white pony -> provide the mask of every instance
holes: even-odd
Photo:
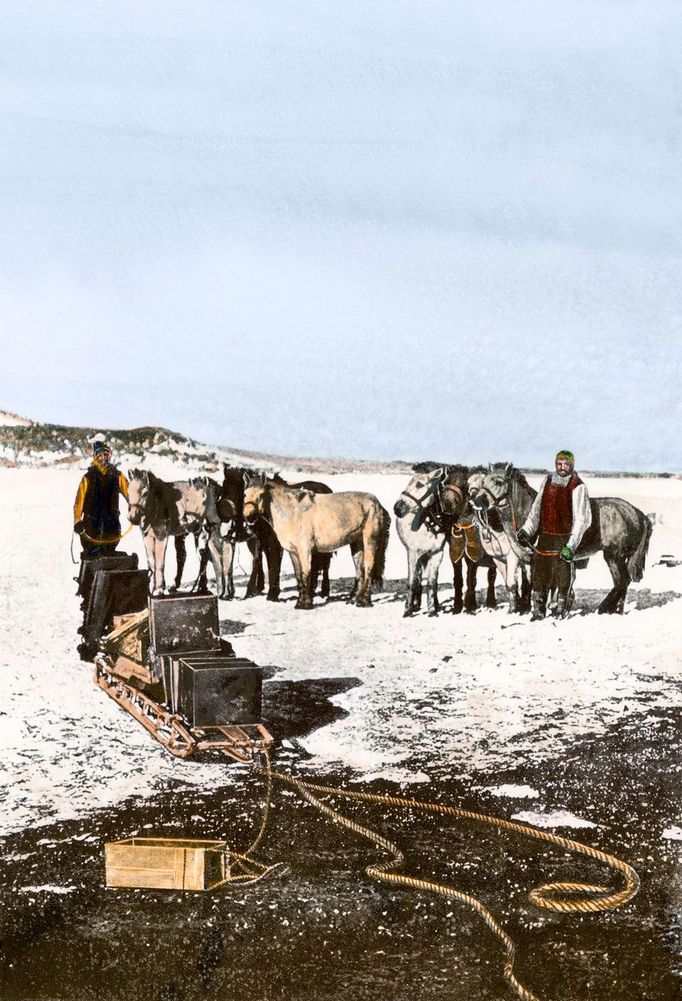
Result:
[[[474,511],[484,551],[493,559],[498,570],[505,582],[509,597],[509,613],[526,612],[530,610],[530,589],[528,569],[529,553],[523,551],[516,541],[509,538],[497,513],[489,505],[485,489],[486,472],[476,472],[468,477],[467,483],[469,500]]]
[[[429,616],[437,616],[439,609],[437,592],[439,571],[446,539],[446,534],[440,515],[439,486],[445,475],[443,467],[427,473],[416,474],[409,482],[394,505],[398,534],[407,551],[407,591],[404,617],[409,617],[421,607],[422,579],[425,570],[427,581],[427,608]]]

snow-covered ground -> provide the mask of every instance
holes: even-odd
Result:
[[[682,704],[681,638],[682,566],[656,565],[664,553],[682,560],[682,481],[678,479],[587,479],[591,494],[624,496],[656,519],[644,581],[631,587],[624,616],[591,615],[611,578],[601,556],[577,576],[577,607],[567,620],[537,623],[507,614],[506,605],[474,615],[403,618],[402,595],[395,592],[405,579],[405,553],[394,530],[387,554],[386,589],[376,596],[373,609],[359,609],[338,599],[301,613],[288,600],[275,605],[262,598],[221,604],[221,619],[239,654],[276,669],[276,681],[350,677],[358,682],[332,700],[347,714],[303,738],[313,770],[344,766],[361,782],[380,776],[407,784],[425,782],[440,771],[466,776],[476,769],[503,770],[556,755],[579,735],[602,732],[620,716]],[[0,585],[0,764],[1,834],[87,813],[90,809],[157,792],[168,780],[204,788],[230,781],[224,766],[174,760],[91,682],[91,666],[80,661],[75,650],[80,614],[70,553],[71,509],[79,475],[74,469],[0,469],[1,569]],[[375,493],[390,511],[407,478],[393,475],[344,474],[324,477],[335,490],[360,489]],[[351,578],[353,563],[346,549],[332,559],[332,577]],[[250,559],[246,548],[238,550],[237,596],[241,596]],[[449,606],[451,569],[446,555],[441,568],[442,600]],[[145,557],[137,528],[126,537],[125,548]],[[530,809],[542,812],[542,789],[526,791]],[[187,476],[158,461],[152,466],[162,477]],[[283,597],[294,598],[293,581],[288,578]],[[670,818],[671,829],[680,830],[682,814]],[[188,581],[195,567],[191,554],[186,572]]]

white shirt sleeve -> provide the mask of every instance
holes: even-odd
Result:
[[[589,496],[585,484],[580,483],[572,492],[572,508],[573,520],[572,531],[567,544],[573,553],[577,550],[584,535],[591,524],[592,520]]]
[[[532,539],[537,533],[539,528],[542,499],[545,487],[550,477],[547,475],[544,479],[530,509],[528,516],[521,529]]]

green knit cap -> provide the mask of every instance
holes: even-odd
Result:
[[[566,450],[562,450],[556,454],[555,461],[560,459],[568,461],[574,464],[575,462],[574,454],[570,451]]]

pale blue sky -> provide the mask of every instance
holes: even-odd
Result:
[[[0,14],[0,338],[0,407],[46,421],[114,426],[160,423],[209,442],[288,453],[383,458],[509,459],[544,467],[558,448],[572,448],[584,468],[681,469],[680,356],[682,309],[682,4],[675,2],[380,0],[248,0],[244,2],[3,2]]]

